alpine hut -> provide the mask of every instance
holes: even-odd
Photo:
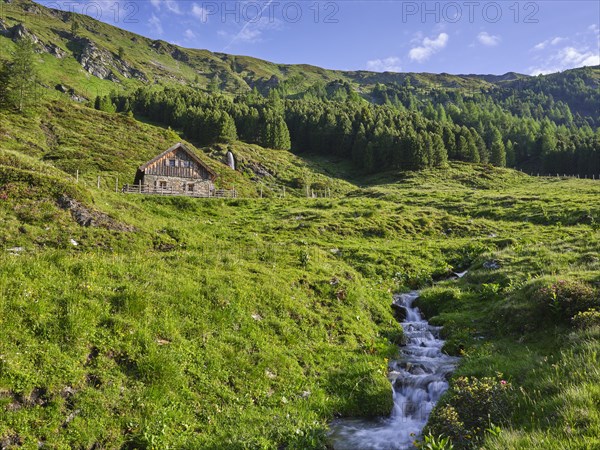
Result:
[[[211,197],[214,191],[213,182],[218,175],[182,143],[178,143],[138,168],[134,183],[141,193],[159,193],[175,195],[185,195],[201,197]]]

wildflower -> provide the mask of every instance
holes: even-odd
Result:
[[[501,380],[500,383],[502,385],[506,385],[507,383],[507,381],[505,380]]]

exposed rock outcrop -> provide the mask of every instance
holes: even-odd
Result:
[[[57,58],[60,59],[64,58],[67,54],[63,49],[53,44],[51,44],[45,47],[48,49],[48,53]]]
[[[146,82],[148,81],[146,75],[141,71],[132,67],[125,61],[109,52],[108,50],[101,48],[88,38],[78,38],[75,42],[77,48],[75,55],[77,60],[87,72],[99,78],[118,82],[119,80],[113,71],[114,70],[125,78],[134,78]]]
[[[72,100],[79,102],[84,102],[88,100],[86,97],[77,94],[74,89],[61,84],[57,84],[55,87],[56,90],[63,93],[68,94]]]
[[[78,38],[75,42],[79,48],[75,55],[77,60],[87,72],[101,79],[116,79],[110,67],[112,62],[112,57],[108,51],[98,48],[94,42],[86,38]]]
[[[25,38],[30,40],[34,44],[35,50],[39,53],[48,53],[60,59],[66,56],[66,52],[55,44],[46,44],[42,41],[33,33],[29,30],[21,23],[9,28],[7,24],[0,19],[0,35],[10,38],[15,42]]]
[[[151,46],[157,53],[162,54],[167,54],[171,56],[175,59],[182,62],[189,62],[189,56],[184,52],[174,45],[164,41],[160,40],[156,40],[152,42]]]
[[[31,32],[21,23],[20,23],[10,28],[8,36],[14,41],[17,42],[17,41],[25,38],[29,38],[34,44],[38,44],[40,41],[36,35]]]
[[[71,214],[74,219],[79,225],[87,227],[102,227],[110,230],[130,232],[137,230],[133,226],[121,223],[113,219],[109,216],[101,212],[92,210],[86,207],[79,202],[65,195],[61,195],[57,202],[60,207],[71,212]]]

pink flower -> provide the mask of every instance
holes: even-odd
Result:
[[[501,380],[500,383],[502,385],[506,385],[507,383],[507,381],[505,380]]]

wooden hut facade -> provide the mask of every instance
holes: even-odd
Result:
[[[210,197],[215,195],[213,181],[218,175],[182,143],[178,143],[138,168],[133,186],[126,186],[127,192],[150,193],[168,195],[186,195],[198,197]]]

